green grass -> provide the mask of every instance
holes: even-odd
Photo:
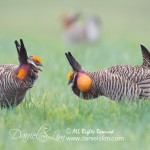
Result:
[[[127,100],[119,103],[110,100],[104,97],[100,97],[94,100],[88,101],[84,101],[73,94],[69,86],[67,86],[67,80],[66,76],[71,69],[65,57],[64,53],[70,50],[80,63],[88,70],[94,71],[99,69],[117,64],[123,64],[140,65],[142,61],[140,46],[141,43],[150,49],[149,37],[150,23],[149,17],[150,9],[150,2],[146,0],[137,3],[129,1],[121,1],[117,0],[113,1],[99,1],[95,0],[71,1],[66,0],[62,1],[24,1],[15,0],[8,2],[1,2],[0,9],[1,11],[0,16],[1,20],[0,29],[0,64],[7,63],[17,63],[17,55],[14,43],[14,40],[22,38],[30,55],[37,55],[42,58],[44,66],[43,70],[33,88],[28,92],[24,101],[17,107],[11,110],[0,110],[0,149],[4,150],[11,149],[33,149],[31,150],[49,149],[75,149],[149,149],[150,117],[150,101],[146,100],[137,102]],[[76,46],[68,46],[62,38],[61,31],[61,26],[59,20],[59,16],[64,10],[82,10],[83,15],[91,12],[100,15],[102,22],[102,32],[101,37],[95,45],[83,44]],[[19,129],[24,135],[28,133],[36,133],[43,124],[49,124],[52,129],[48,132],[49,136],[53,136],[56,131],[60,130],[60,135],[81,137],[86,135],[81,133],[82,129],[89,129],[114,130],[114,134],[109,136],[119,136],[124,137],[124,141],[100,141],[95,142],[75,141],[69,141],[59,142],[54,140],[50,140],[44,143],[36,139],[29,138],[28,140],[19,139],[13,140],[9,132],[13,129]],[[80,134],[67,134],[66,131],[69,127],[72,131],[75,129],[80,129]],[[96,133],[91,136],[96,136]]]

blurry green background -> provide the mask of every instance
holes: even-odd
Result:
[[[66,76],[71,69],[65,57],[64,53],[70,51],[85,68],[92,71],[117,64],[123,64],[140,65],[142,62],[140,47],[140,43],[144,45],[150,50],[150,1],[146,0],[139,1],[121,0],[107,1],[109,0],[72,0],[54,1],[50,0],[40,1],[34,0],[30,1],[14,0],[0,0],[0,64],[9,63],[18,63],[16,49],[14,44],[14,40],[23,39],[29,54],[38,56],[42,59],[44,66],[43,71],[40,75],[32,90],[28,92],[26,100],[19,106],[13,110],[2,110],[0,114],[0,149],[71,149],[104,149],[149,149],[150,120],[149,116],[150,110],[150,102],[146,101],[141,101],[138,103],[124,102],[126,103],[119,103],[111,101],[107,98],[101,97],[92,101],[84,101],[76,97],[72,92],[69,86],[67,86],[67,80]],[[65,131],[66,128],[88,128],[115,129],[125,138],[125,142],[62,142],[62,143],[51,141],[44,143],[39,142],[35,140],[28,140],[24,142],[21,140],[12,140],[9,134],[9,130],[13,128],[18,128],[29,132],[33,132],[46,122],[52,126],[52,130],[60,130]],[[70,47],[63,38],[62,33],[62,26],[60,20],[61,13],[67,11],[81,11],[82,15],[95,14],[101,18],[101,36],[96,44],[82,44]]]

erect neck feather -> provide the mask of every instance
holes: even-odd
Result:
[[[18,76],[17,74],[18,78],[23,79],[24,79],[29,75],[30,71],[30,66],[26,64],[22,65],[19,67]]]

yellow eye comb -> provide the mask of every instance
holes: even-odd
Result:
[[[38,62],[38,63],[42,64],[42,60],[37,56],[32,56],[32,59]]]
[[[69,81],[72,75],[73,75],[73,71],[70,71],[68,74],[67,78],[68,78]]]

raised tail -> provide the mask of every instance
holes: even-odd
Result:
[[[70,64],[74,71],[79,72],[84,72],[81,66],[75,59],[70,52],[66,53],[65,54]]]
[[[20,64],[27,64],[28,54],[27,56],[27,51],[26,50],[22,39],[20,39],[20,45],[16,39],[15,44],[17,49],[18,55],[18,57]]]
[[[141,48],[143,59],[143,64],[142,65],[150,68],[150,53],[147,49],[147,48],[142,45],[141,44]]]

